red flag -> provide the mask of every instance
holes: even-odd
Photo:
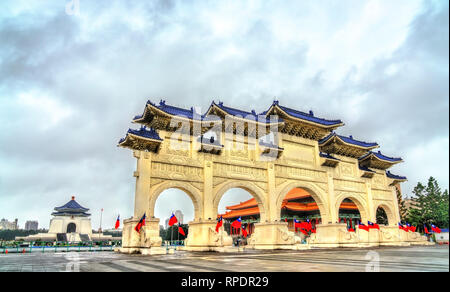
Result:
[[[169,226],[173,226],[174,224],[178,222],[177,218],[172,212],[171,218],[170,216],[169,223],[168,221]]]
[[[300,230],[303,234],[308,235],[308,232],[304,229],[300,229]]]
[[[186,236],[184,231],[182,227],[179,225],[178,228],[178,232],[184,236]]]
[[[115,225],[115,229],[118,229],[120,225],[120,215],[119,215],[116,221]]]
[[[309,219],[307,219],[306,226],[306,230],[309,231],[312,229],[312,225]]]
[[[248,236],[248,231],[247,233],[246,227],[244,228],[242,228],[242,233],[245,238]]]
[[[358,226],[358,228],[366,231],[369,231],[369,227],[360,222]]]
[[[221,216],[218,221],[216,225],[216,232],[219,232],[219,228],[223,225],[223,220],[222,216]]]
[[[368,225],[369,229],[378,229],[378,230],[380,229],[378,224],[377,223],[373,223],[370,221],[368,221]]]
[[[143,228],[141,227],[145,225],[145,219],[146,217],[145,212],[143,216],[140,220],[136,226],[135,229],[138,232],[140,232],[140,229]]]
[[[424,224],[424,232],[425,234],[429,234],[429,232],[426,226]]]
[[[431,227],[433,232],[434,231],[436,233],[441,233],[441,232],[440,228],[432,224]]]
[[[237,229],[240,229],[242,225],[241,222],[241,217],[238,218],[238,219],[232,222],[231,226]]]
[[[351,227],[347,230],[350,232],[355,232],[355,230]]]
[[[404,232],[409,232],[409,230],[407,226],[404,226],[400,223],[398,223],[399,229],[406,231]]]

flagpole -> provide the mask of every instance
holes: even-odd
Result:
[[[103,207],[101,210],[100,224],[99,233],[103,232],[102,231],[102,226],[101,228],[102,224],[102,219]]]

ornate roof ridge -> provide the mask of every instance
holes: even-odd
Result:
[[[386,176],[393,179],[400,180],[405,180],[408,178],[405,176],[396,175],[392,173],[388,170],[387,172],[386,170]]]
[[[337,137],[343,141],[343,142],[347,143],[366,148],[377,147],[379,147],[378,143],[374,142],[368,142],[360,140],[354,139],[352,135],[346,136],[340,135],[333,131],[328,135],[328,136],[318,141],[319,145],[325,143],[330,139],[333,137]]]
[[[312,110],[309,111],[309,113],[294,109],[284,106],[280,105],[277,100],[276,104],[275,102],[271,105],[275,105],[281,108],[282,110],[288,114],[298,118],[305,119],[313,122],[330,125],[336,125],[343,124],[342,120],[338,119],[327,119],[315,116]],[[267,111],[266,116],[268,112],[269,111]]]
[[[253,108],[250,112],[236,108],[228,106],[225,106],[221,100],[217,103],[215,103],[214,100],[210,106],[214,105],[218,107],[229,114],[233,116],[237,116],[238,115],[243,116],[241,117],[247,120],[249,115],[254,117],[255,119],[254,121],[260,122],[259,118],[263,115],[265,119],[265,123],[271,123],[270,118],[269,118],[263,114],[257,114],[255,110]],[[277,123],[283,122],[283,119],[279,118],[278,119]],[[206,117],[206,112],[205,115]]]
[[[54,210],[57,211],[70,210],[77,211],[75,210],[80,210],[84,212],[90,210],[87,208],[85,208],[75,201],[75,197],[73,196],[72,195],[72,199],[64,205],[59,207],[55,207]]]
[[[379,159],[387,161],[395,162],[402,161],[403,159],[399,157],[398,158],[392,157],[387,156],[381,153],[381,151],[373,152],[375,151],[369,151],[368,153],[357,159],[359,160],[363,160],[367,158],[371,155],[373,155],[377,157]]]

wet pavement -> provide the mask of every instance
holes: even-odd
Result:
[[[308,250],[300,251],[249,251],[231,254],[227,253],[203,252],[186,252],[178,251],[173,254],[153,256],[131,255],[126,255],[113,252],[70,252],[14,254],[0,254],[0,272],[40,272],[53,271],[110,272],[273,272],[284,271],[291,272],[314,271],[325,271],[338,272],[376,270],[383,271],[436,271],[449,272],[449,246],[418,246],[416,247],[399,247],[359,249]]]

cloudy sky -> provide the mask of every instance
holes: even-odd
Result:
[[[416,1],[410,0],[380,1],[256,1],[137,1],[132,2],[80,0],[66,9],[69,0],[41,1],[1,0],[0,17],[0,218],[18,219],[22,228],[26,220],[39,220],[40,227],[48,227],[52,209],[67,202],[74,193],[81,204],[91,209],[93,228],[99,225],[100,209],[104,207],[103,228],[111,227],[118,213],[125,219],[133,214],[135,180],[132,175],[137,164],[130,151],[115,146],[125,133],[133,116],[141,113],[147,100],[166,99],[167,103],[184,107],[199,106],[205,109],[214,100],[243,109],[265,110],[275,97],[283,104],[330,119],[341,118],[347,125],[338,131],[362,140],[379,142],[382,153],[402,157],[405,162],[392,168],[392,172],[409,177],[403,187],[404,193],[409,195],[418,181],[425,182],[430,175],[436,177],[443,188],[448,188],[449,166],[449,28],[448,1]],[[173,210],[182,208],[187,220],[192,219],[193,207],[187,196],[175,190],[168,190],[158,199],[156,215],[164,219]],[[223,201],[244,201],[249,196],[241,192],[232,192]]]

